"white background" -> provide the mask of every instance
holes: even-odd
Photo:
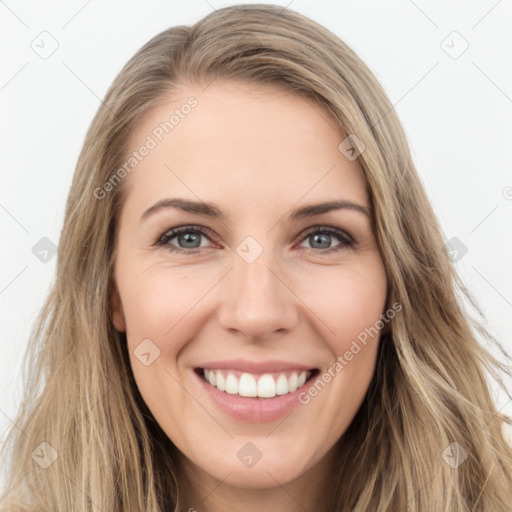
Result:
[[[288,0],[275,2],[306,15],[330,29],[353,48],[380,80],[403,122],[417,168],[443,228],[444,239],[459,238],[469,251],[455,265],[487,315],[487,328],[512,352],[512,187],[512,0],[447,1],[377,0],[352,1]],[[156,34],[172,26],[193,23],[218,7],[240,3],[198,0],[183,2],[155,0],[149,2],[76,0],[66,2],[7,0],[0,2],[1,69],[0,73],[1,135],[3,141],[1,153],[0,224],[2,232],[2,257],[0,281],[1,343],[0,372],[0,439],[14,418],[21,395],[20,365],[31,325],[53,280],[56,257],[43,264],[32,252],[32,248],[43,236],[58,244],[68,190],[85,133],[110,83],[134,52]],[[31,46],[50,48],[51,42],[48,32],[59,47],[48,59],[42,59]],[[511,414],[507,397],[497,394],[498,405]],[[452,31],[457,31],[470,47],[457,58],[452,58],[464,48],[464,41]]]

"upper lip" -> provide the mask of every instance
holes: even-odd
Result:
[[[283,371],[296,370],[301,371],[314,370],[315,368],[309,365],[286,361],[272,360],[256,362],[252,361],[242,360],[229,360],[209,362],[200,365],[197,367],[212,370],[234,370],[256,374],[271,373]]]

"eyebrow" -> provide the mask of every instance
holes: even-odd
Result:
[[[170,198],[159,201],[144,212],[141,217],[141,222],[153,215],[158,211],[169,208],[176,208],[186,212],[196,214],[215,219],[225,220],[226,216],[219,207],[211,203],[178,198]],[[299,208],[291,212],[288,216],[288,220],[298,220],[323,214],[332,211],[344,209],[359,212],[369,217],[371,216],[369,207],[357,204],[347,200],[336,200],[327,202],[312,204]]]

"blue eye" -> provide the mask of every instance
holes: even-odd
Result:
[[[182,227],[173,229],[163,234],[158,241],[156,245],[167,246],[171,252],[177,251],[178,252],[196,253],[201,247],[201,237],[203,236],[209,239],[209,232],[200,226],[184,226]],[[179,247],[170,244],[171,240],[176,239],[180,241],[183,245]]]
[[[314,249],[320,249],[320,253],[329,253],[341,250],[344,248],[349,248],[355,246],[355,241],[347,234],[343,231],[332,227],[325,226],[323,227],[315,227],[302,237],[303,240],[310,240],[310,244],[330,245],[332,238],[336,238],[340,243],[332,247],[314,247]],[[308,247],[308,252],[318,254],[319,250],[310,250]]]
[[[211,241],[216,238],[210,231],[200,226],[194,226],[190,225],[172,229],[162,234],[155,244],[158,246],[165,246],[171,252],[175,252],[189,254],[200,252],[202,248],[213,247],[209,246],[201,245],[201,236]],[[309,253],[314,254],[324,254],[342,250],[342,249],[354,247],[356,244],[353,238],[340,229],[324,226],[316,226],[301,236],[300,240],[304,241],[309,240],[313,247],[311,248],[306,248]],[[324,247],[330,246],[333,238],[337,239],[339,243],[333,247]],[[178,243],[178,247],[170,242],[175,239]]]

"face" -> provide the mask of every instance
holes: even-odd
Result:
[[[366,343],[357,342],[360,334],[377,323],[385,309],[386,275],[372,228],[366,185],[356,159],[352,162],[337,148],[346,136],[318,105],[290,92],[264,86],[217,81],[205,89],[185,86],[151,111],[137,127],[130,141],[131,153],[147,143],[149,137],[156,143],[130,173],[117,232],[114,277],[117,289],[112,301],[115,329],[126,332],[132,370],[142,396],[158,423],[182,453],[184,463],[200,478],[252,489],[269,489],[330,468],[335,443],[349,426],[364,398],[373,375],[380,333],[367,337]],[[176,108],[182,113],[171,130],[160,132]],[[345,201],[345,206],[334,209],[306,207],[336,201]],[[182,108],[192,95],[198,103],[192,108]]]

